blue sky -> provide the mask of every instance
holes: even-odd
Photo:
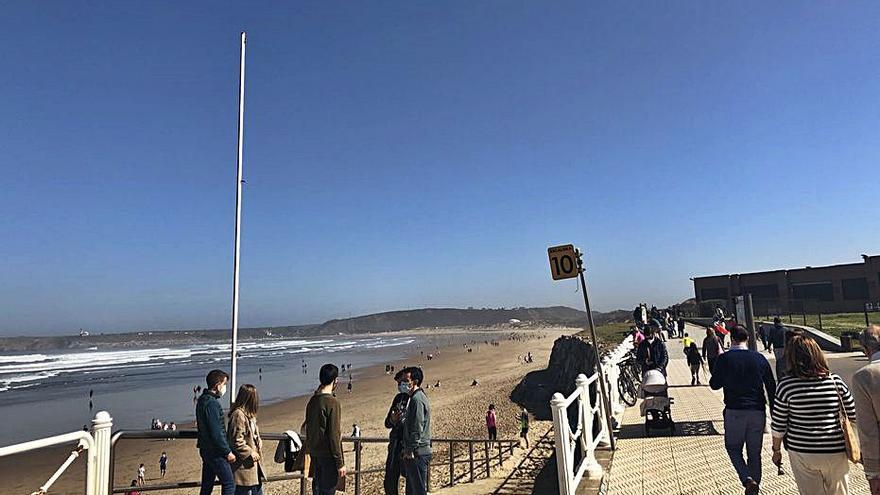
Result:
[[[549,245],[574,242],[586,250],[592,303],[599,310],[629,307],[637,301],[672,304],[693,294],[689,276],[858,261],[862,252],[878,253],[877,160],[880,143],[880,4],[873,2],[283,2],[41,2],[7,3],[0,19],[0,93],[4,105],[0,125],[0,228],[5,233],[0,252],[0,334],[70,333],[82,327],[98,331],[229,326],[239,30],[249,31],[241,279],[241,325],[301,324],[368,312],[428,306],[581,305],[573,281],[552,283],[545,253]]]

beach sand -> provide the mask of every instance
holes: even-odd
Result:
[[[407,359],[392,363],[397,370],[406,365],[421,365],[425,373],[425,385],[432,385],[440,379],[442,387],[426,389],[431,402],[433,435],[438,438],[480,438],[486,436],[484,417],[489,403],[494,403],[498,412],[498,439],[514,439],[518,437],[518,407],[509,400],[510,392],[527,372],[546,367],[554,339],[561,335],[574,333],[578,330],[553,327],[533,327],[513,330],[508,328],[480,332],[470,329],[440,329],[401,333],[419,335],[430,331],[433,335],[470,333],[476,343],[470,353],[460,344],[438,349],[422,349],[425,354],[434,353],[434,359],[428,360],[415,350]],[[134,477],[140,462],[145,464],[148,484],[159,482],[158,458],[163,450],[169,455],[168,470],[162,482],[193,481],[200,479],[200,462],[194,440],[122,440],[117,447],[115,486],[128,485]],[[353,422],[360,425],[362,437],[388,438],[383,422],[392,398],[396,392],[396,383],[384,371],[384,365],[354,371],[353,392],[346,392],[347,374],[340,378],[337,394],[343,410],[342,434],[350,434]],[[37,489],[63,461],[70,449],[45,449],[34,454],[0,459],[0,483],[3,493],[29,493]],[[300,396],[262,407],[258,416],[262,432],[279,432],[290,429],[299,430],[309,396]],[[52,489],[50,493],[71,494],[82,493],[84,474],[83,459],[79,459]],[[385,464],[386,444],[365,444],[362,453],[362,468],[379,467]],[[267,494],[298,493],[299,481],[268,483],[264,488]],[[270,461],[277,443],[267,441],[263,451],[268,460],[264,465],[268,474],[282,474],[282,466]],[[381,475],[365,477],[363,493],[381,493]],[[354,466],[353,444],[347,443],[346,464],[351,470]],[[530,364],[521,364],[517,358],[531,351],[535,361]],[[196,494],[197,489],[147,492],[151,493]],[[484,344],[486,340],[500,342],[497,346]],[[470,386],[473,379],[479,380],[479,387]],[[182,424],[182,429],[193,427]]]

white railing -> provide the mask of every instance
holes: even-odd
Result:
[[[598,445],[610,445],[611,425],[607,424],[601,393],[601,389],[598,385],[599,372],[588,377],[580,373],[576,380],[576,389],[567,398],[558,392],[554,394],[550,404],[553,418],[558,481],[560,495],[573,495],[585,475],[589,478],[600,478],[603,474],[603,470],[594,453]],[[617,385],[619,374],[618,364],[633,347],[631,336],[627,337],[611,352],[602,359],[602,368],[606,377],[612,414],[620,414],[625,408],[621,402]],[[568,414],[571,404],[576,404],[578,415],[576,431],[572,432]],[[577,445],[580,445],[581,459],[576,467],[575,463],[575,454]],[[595,401],[590,400],[590,385],[596,383]],[[593,434],[595,420],[600,421],[600,428],[597,434]]]
[[[77,446],[68,457],[49,479],[32,494],[46,494],[55,482],[78,457],[85,455],[86,459],[86,472],[84,492],[87,495],[108,495],[110,444],[110,432],[112,425],[112,420],[108,412],[100,411],[92,422],[92,432],[78,431],[12,445],[0,448],[0,457],[5,457],[54,446],[78,442]]]

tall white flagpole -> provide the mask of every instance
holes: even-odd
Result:
[[[231,371],[230,390],[230,405],[235,401],[237,390],[237,349],[239,305],[239,272],[242,182],[243,158],[243,137],[244,115],[246,34],[246,32],[240,32],[240,75],[238,129],[236,199],[236,213],[234,235],[234,249],[232,317]]]

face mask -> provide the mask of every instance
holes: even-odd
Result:
[[[225,383],[218,388],[218,391],[221,397],[224,396],[227,390],[227,387]]]
[[[409,388],[407,383],[405,382],[399,382],[398,385],[397,389],[399,393],[407,393],[409,392]]]

